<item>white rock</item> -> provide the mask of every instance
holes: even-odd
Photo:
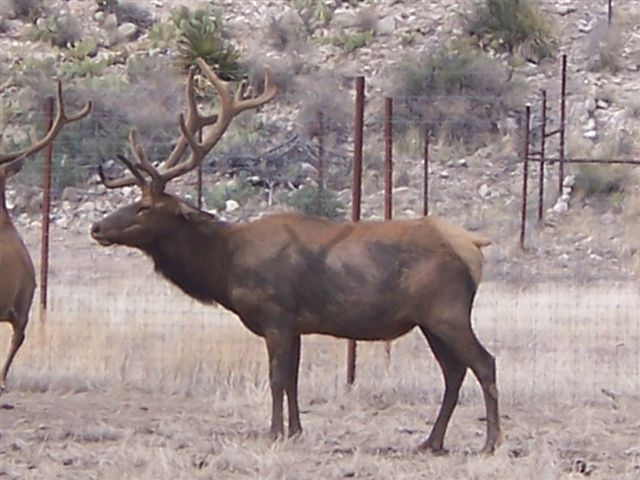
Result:
[[[240,206],[237,201],[230,199],[225,202],[225,211],[228,212],[232,212],[238,209]]]
[[[380,35],[392,35],[395,31],[397,27],[395,18],[391,16],[387,16],[379,21],[376,26],[376,33]]]
[[[563,182],[563,186],[565,187],[569,187],[573,188],[575,186],[576,178],[575,180],[575,175],[568,175],[564,178]]]
[[[588,113],[592,114],[596,109],[597,105],[595,99],[593,98],[589,98],[585,103],[585,109],[586,109]]]
[[[597,133],[595,130],[591,130],[583,133],[583,137],[589,139],[593,139],[597,138]]]
[[[568,210],[568,203],[562,200],[562,198],[556,202],[556,203],[552,209],[554,212],[561,213],[566,213]]]
[[[491,192],[490,189],[487,184],[482,184],[479,189],[478,191],[479,195],[483,198],[488,198],[491,196]]]
[[[464,157],[456,162],[456,165],[460,167],[468,167],[468,163],[466,159]]]
[[[446,179],[450,177],[449,173],[445,170],[439,173],[440,178]]]
[[[583,128],[584,131],[588,131],[595,130],[596,126],[596,122],[594,118],[589,118]]]
[[[119,41],[128,41],[132,40],[138,31],[138,27],[134,24],[130,22],[127,22],[120,25],[117,30],[117,36]]]

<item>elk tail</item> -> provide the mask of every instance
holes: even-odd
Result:
[[[432,223],[453,250],[460,258],[467,268],[477,288],[481,280],[484,261],[484,257],[481,248],[492,244],[491,240],[481,235],[470,232],[460,227],[448,223],[443,220],[436,217],[429,217]]]

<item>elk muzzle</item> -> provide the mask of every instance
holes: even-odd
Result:
[[[97,222],[92,225],[91,230],[91,237],[98,242],[101,246],[109,246],[114,243],[108,239],[104,235],[104,230],[101,226],[101,222]]]

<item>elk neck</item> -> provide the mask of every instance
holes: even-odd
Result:
[[[230,226],[201,211],[194,219],[181,217],[175,221],[169,230],[155,241],[143,249],[154,261],[156,270],[190,296],[204,303],[217,303],[227,308],[231,308],[227,286],[228,267],[231,261],[227,238]]]

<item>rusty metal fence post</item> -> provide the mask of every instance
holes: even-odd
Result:
[[[567,55],[563,53],[562,58],[561,76],[560,111],[559,142],[559,173],[558,196],[562,194],[564,179],[565,140],[566,118],[566,87],[567,59]]]
[[[43,188],[42,211],[41,239],[40,260],[40,281],[39,304],[40,322],[46,321],[46,312],[48,296],[49,249],[50,225],[51,195],[53,143],[50,143],[45,149],[43,155]],[[53,97],[47,97],[44,104],[44,126],[46,132],[52,128],[53,120],[54,101]]]
[[[610,27],[612,22],[613,8],[613,0],[608,0],[608,7],[607,14],[608,26]]]
[[[393,215],[393,98],[385,97],[385,113],[384,136],[385,151],[384,164],[384,219],[388,221],[392,219]],[[391,341],[385,341],[385,352],[388,366],[390,364],[391,356]]]
[[[423,215],[426,216],[429,214],[429,160],[430,138],[430,131],[427,125],[425,132],[424,146],[423,157]]]
[[[531,106],[528,104],[525,109],[525,116],[523,124],[523,142],[522,149],[523,171],[522,196],[521,220],[520,237],[520,246],[524,251],[525,245],[526,224],[527,204],[528,180],[529,143]]]
[[[546,141],[547,133],[546,129],[547,119],[547,91],[542,89],[542,102],[540,144],[540,157],[539,180],[538,218],[538,221],[541,221],[543,217],[544,201],[544,175],[546,150]]]
[[[355,83],[356,87],[355,113],[354,126],[354,156],[353,167],[352,190],[352,221],[356,222],[360,220],[362,163],[363,155],[363,138],[364,116],[365,84],[365,80],[364,76],[358,76]],[[350,385],[354,384],[356,371],[356,340],[349,340],[347,352],[347,383]]]
[[[202,202],[203,180],[203,162],[199,162],[197,170],[197,208],[202,210]],[[198,133],[198,141],[202,143],[202,127]]]
[[[323,112],[319,110],[317,113],[317,122],[318,160],[317,165],[318,179],[317,206],[318,214],[322,215],[324,204],[324,117]]]

